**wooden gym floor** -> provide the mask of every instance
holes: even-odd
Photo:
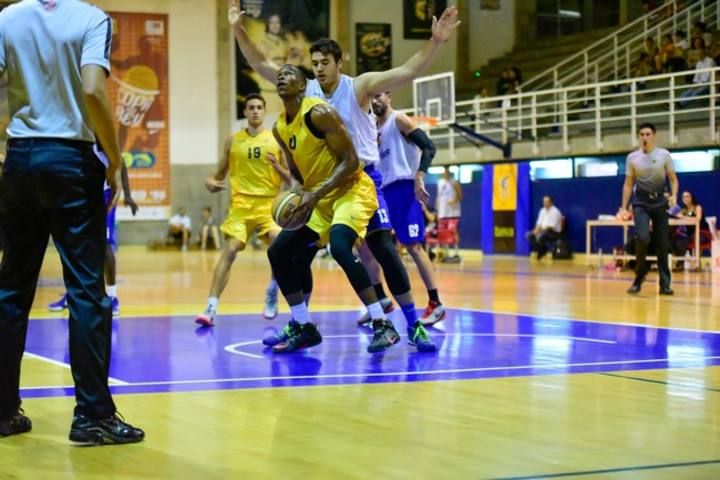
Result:
[[[479,479],[483,478],[720,479],[720,274],[680,273],[673,278],[674,297],[657,297],[653,274],[638,298],[625,294],[631,274],[586,269],[581,262],[538,263],[516,258],[485,258],[467,252],[463,265],[438,265],[441,298],[449,310],[447,319],[429,331],[440,347],[437,354],[420,354],[403,342],[379,356],[364,352],[371,332],[355,327],[358,304],[340,270],[328,260],[315,261],[315,291],[310,307],[324,337],[323,344],[305,352],[277,356],[263,349],[260,339],[289,320],[283,303],[280,317],[269,322],[260,316],[269,270],[263,251],[239,254],[214,329],[196,329],[192,318],[204,308],[216,252],[157,252],[129,246],[118,251],[120,317],[113,322],[113,387],[119,409],[127,420],[147,430],[146,441],[137,445],[95,448],[74,447],[67,439],[74,401],[68,365],[65,315],[44,310],[63,291],[58,256],[48,251],[31,321],[22,381],[24,408],[35,424],[32,433],[0,439],[0,479],[169,478],[406,478]],[[418,308],[428,300],[414,266],[410,267]],[[403,335],[406,322],[395,312],[391,317]]]

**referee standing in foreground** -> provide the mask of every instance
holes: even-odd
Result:
[[[44,254],[51,234],[60,256],[68,295],[70,364],[75,385],[76,406],[69,437],[72,441],[95,444],[139,442],[144,438],[144,432],[126,423],[118,416],[108,385],[111,338],[111,311],[103,280],[106,208],[103,196],[103,183],[106,179],[112,190],[114,206],[120,187],[121,160],[106,90],[106,81],[110,67],[111,20],[103,11],[80,0],[22,0],[0,12],[0,74],[7,73],[9,113],[7,152],[0,182],[0,225],[4,231],[7,243],[0,269],[0,437],[31,430],[31,422],[20,407],[19,380],[29,315]],[[106,152],[111,164],[106,169],[93,153],[95,136]]]
[[[650,123],[642,123],[638,129],[640,148],[628,155],[626,163],[626,176],[622,192],[621,212],[626,212],[634,186],[633,207],[633,216],[637,238],[635,280],[627,291],[630,295],[639,293],[649,269],[646,262],[647,249],[651,235],[656,249],[659,278],[659,295],[674,295],[673,291],[670,287],[671,275],[668,263],[669,243],[669,234],[668,201],[664,196],[666,180],[669,180],[672,198],[677,199],[679,184],[671,156],[668,150],[656,146],[656,127]]]

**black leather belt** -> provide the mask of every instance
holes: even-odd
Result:
[[[661,198],[663,198],[664,194],[663,192],[652,192],[640,191],[636,191],[636,196],[640,198],[644,198],[653,200]]]
[[[51,146],[62,145],[84,150],[92,148],[93,143],[83,140],[48,137],[29,137],[25,138],[14,138],[8,139],[7,144],[8,148],[30,148],[38,146]]]

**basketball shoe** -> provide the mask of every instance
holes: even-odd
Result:
[[[49,311],[56,312],[62,311],[68,308],[67,303],[67,293],[64,293],[58,301],[51,303],[46,306]]]
[[[424,325],[429,326],[434,324],[445,319],[446,315],[446,312],[443,305],[437,302],[430,301],[423,314],[421,318],[421,321]]]
[[[394,326],[390,320],[385,320],[375,319],[372,323],[374,334],[373,339],[366,349],[370,353],[375,353],[383,351],[400,341],[400,337]]]
[[[322,342],[322,337],[314,324],[310,322],[300,325],[300,328],[295,330],[291,336],[284,342],[274,345],[272,349],[274,353],[281,353],[292,352],[298,350],[315,346]]]
[[[391,299],[387,298],[380,299],[380,303],[386,315],[393,311],[394,311],[395,307]],[[362,309],[363,314],[358,318],[357,323],[360,326],[364,325],[369,324],[372,320],[369,313],[366,307]]]
[[[216,316],[216,310],[208,306],[205,311],[197,316],[195,320],[195,323],[201,326],[205,327],[209,327],[214,326],[214,320]]]
[[[407,331],[408,333],[408,343],[411,345],[416,347],[419,352],[435,352],[437,349],[435,344],[434,344],[427,331],[424,327],[421,321],[417,320],[413,327],[408,327]]]

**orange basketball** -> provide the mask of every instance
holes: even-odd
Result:
[[[272,209],[272,217],[276,224],[286,230],[297,230],[306,224],[309,218],[292,219],[291,215],[292,211],[301,203],[301,196],[293,192],[289,191],[280,193],[273,202]]]

